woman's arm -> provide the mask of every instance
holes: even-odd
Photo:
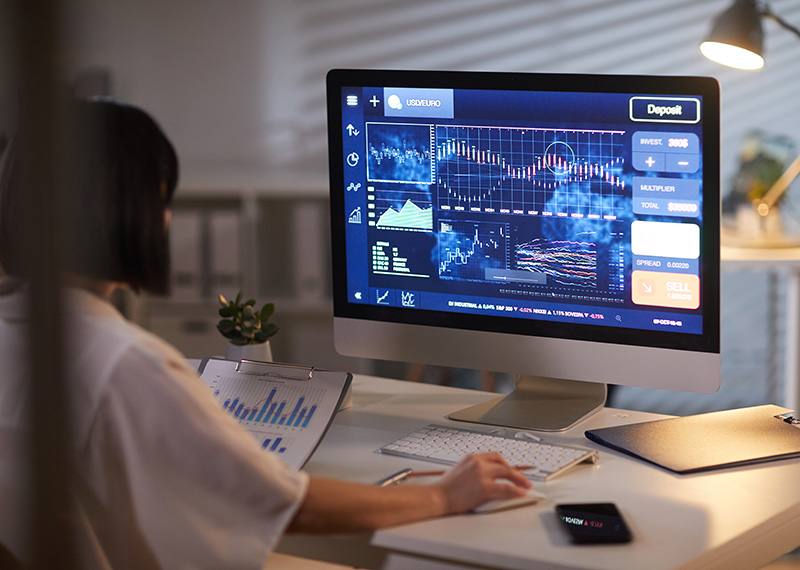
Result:
[[[488,501],[523,496],[531,484],[518,470],[513,468],[497,452],[469,456],[456,465],[438,483],[427,485],[400,485],[385,487],[315,477],[311,477],[307,495],[287,531],[313,533],[352,532],[377,529],[439,516],[466,512]]]

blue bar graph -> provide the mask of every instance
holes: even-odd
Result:
[[[291,378],[282,378],[274,380],[270,377],[254,378],[252,374],[234,374],[226,369],[218,371],[212,368],[208,376],[204,378],[222,409],[253,436],[253,442],[264,451],[279,455],[281,459],[291,465],[298,465],[305,461],[312,450],[308,448],[311,441],[307,429],[321,428],[334,402],[328,389],[310,382],[298,381]],[[322,420],[314,415],[326,414]]]
[[[307,428],[317,408],[317,403],[321,395],[319,391],[298,385],[281,385],[276,387],[274,384],[261,390],[243,389],[239,387],[233,387],[225,393],[216,389],[215,394],[223,403],[223,408],[240,421],[285,428]]]
[[[313,404],[310,411],[303,422],[302,426],[303,428],[307,427],[309,422],[317,408],[317,406]]]
[[[280,405],[273,416],[272,417],[270,421],[271,425],[276,423],[278,418],[282,412],[286,404],[285,400]],[[265,422],[266,424],[266,420],[265,418]]]
[[[273,437],[265,438],[261,446],[263,450],[266,449],[273,452],[282,453],[286,451],[287,447],[285,446],[281,446],[281,444],[285,439],[281,437],[276,437],[273,442]]]
[[[277,390],[273,388],[264,403],[258,415],[255,420],[257,422],[261,422],[264,415],[266,411],[271,403],[274,396]]]
[[[294,419],[297,415],[306,397],[302,397],[298,400],[297,404],[288,419],[288,425],[292,425]]]

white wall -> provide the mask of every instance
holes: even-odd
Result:
[[[800,137],[800,40],[771,21],[765,21],[768,67],[759,73],[726,69],[703,59],[696,48],[714,16],[730,4],[728,0],[538,0],[240,0],[72,0],[74,64],[77,69],[98,66],[110,70],[115,96],[141,105],[156,115],[176,142],[190,178],[196,165],[257,166],[289,170],[301,163],[323,173],[325,169],[324,74],[332,67],[362,67],[713,75],[722,85],[722,128],[723,180],[731,176],[741,135],[752,127]],[[800,4],[795,0],[772,0],[773,10],[800,26]]]

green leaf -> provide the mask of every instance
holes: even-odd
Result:
[[[264,305],[259,314],[260,321],[267,321],[271,316],[274,312],[274,303],[269,303]]]
[[[224,319],[219,322],[217,326],[218,330],[224,334],[229,332],[235,329],[236,325],[233,320],[229,319]]]
[[[227,338],[233,342],[242,339],[242,335],[238,330],[232,329],[229,330],[223,326],[221,327],[218,323],[217,328],[223,337]]]
[[[234,300],[229,300],[220,293],[219,300],[221,307],[218,312],[223,319],[217,326],[221,334],[235,344],[249,344],[255,342],[264,342],[279,331],[278,327],[267,322],[274,313],[275,307],[273,303],[268,303],[263,306],[260,311],[256,310],[256,299],[249,299],[242,304],[243,293],[241,289]]]

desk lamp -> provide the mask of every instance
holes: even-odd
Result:
[[[762,17],[769,18],[800,37],[800,29],[791,25],[774,13],[765,0],[735,0],[733,4],[715,19],[710,33],[705,41],[700,44],[700,51],[706,58],[721,64],[745,70],[757,70],[764,67]]]
[[[714,62],[744,70],[758,70],[764,67],[762,18],[769,18],[800,37],[800,29],[793,26],[774,13],[765,0],[734,0],[733,4],[715,19],[707,39],[700,44],[700,50],[703,55]],[[765,221],[771,210],[775,216],[774,206],[800,172],[800,155],[762,197],[753,201],[753,207],[759,218]]]

